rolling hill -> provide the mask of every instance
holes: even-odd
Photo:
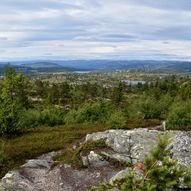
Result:
[[[180,73],[191,74],[191,62],[187,61],[169,61],[163,60],[165,61],[145,60],[56,60],[50,61],[46,60],[48,61],[18,61],[10,63],[15,67],[16,71],[22,71],[28,74],[35,73],[57,72],[74,71],[78,71],[111,70],[124,70],[139,69],[143,69],[148,71],[153,70],[161,70],[171,72],[176,72]],[[6,63],[1,62],[0,65],[0,72],[1,74],[3,68]]]
[[[26,74],[44,73],[55,72],[61,72],[74,71],[74,69],[70,67],[65,67],[61,65],[51,62],[33,62],[29,63],[25,62],[18,63],[16,62],[12,62],[11,64],[15,69],[18,72],[24,72]],[[4,74],[3,73],[3,70],[7,63],[0,63],[0,75]]]

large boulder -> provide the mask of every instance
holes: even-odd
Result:
[[[172,158],[176,159],[179,166],[186,167],[191,167],[191,131],[184,132],[182,131],[162,131],[143,129],[137,129],[133,130],[108,130],[104,132],[93,133],[86,136],[86,141],[95,141],[100,139],[104,139],[107,146],[111,147],[113,150],[113,152],[109,151],[103,152],[101,153],[109,159],[125,163],[140,164],[144,161],[144,157],[149,154],[152,148],[156,145],[159,135],[163,135],[167,132],[169,138],[169,144],[167,149],[169,150]],[[112,183],[117,180],[125,178],[129,170],[127,167],[126,169],[122,170],[112,177],[109,182]],[[186,186],[186,190],[190,190],[187,188]],[[135,173],[138,175],[140,173]],[[170,191],[172,190],[167,190]]]
[[[172,157],[177,160],[179,165],[184,166],[191,166],[191,131],[186,132],[178,131],[166,131],[166,132],[154,130],[142,129],[135,129],[133,130],[108,130],[104,132],[93,133],[86,136],[86,141],[93,141],[97,140],[104,139],[107,145],[113,149],[115,153],[111,155],[108,153],[111,157],[115,157],[117,160],[121,160],[125,162],[130,161],[133,163],[139,162],[143,162],[145,156],[149,154],[152,148],[156,145],[157,141],[159,135],[164,135],[164,133],[167,133],[169,138],[169,148],[171,152]]]

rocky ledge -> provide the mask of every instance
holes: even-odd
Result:
[[[164,132],[155,130],[141,129],[137,129],[133,130],[111,130],[90,134],[86,136],[85,141],[105,140],[106,145],[112,149],[97,152],[95,151],[91,151],[84,156],[82,158],[83,163],[86,168],[77,168],[69,164],[65,164],[63,163],[51,168],[53,161],[52,159],[56,152],[49,153],[36,159],[30,160],[19,169],[8,173],[2,179],[0,184],[1,190],[24,191],[77,191],[86,190],[88,187],[96,185],[103,180],[112,182],[116,179],[121,178],[128,172],[128,168],[117,167],[113,165],[113,161],[117,161],[122,164],[143,162],[144,156],[149,153],[151,149],[156,143],[159,134],[163,135]],[[168,131],[169,141],[170,141],[168,149],[170,150],[172,158],[176,159],[178,161],[178,165],[183,166],[191,167],[191,131],[186,132],[178,131]]]

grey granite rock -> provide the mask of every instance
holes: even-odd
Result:
[[[51,162],[50,164],[47,160],[33,159],[32,160],[28,160],[26,164],[25,162],[24,166],[23,164],[22,167],[29,168],[45,168],[49,169],[51,164]]]
[[[111,184],[115,182],[117,180],[119,180],[125,178],[126,175],[128,174],[129,170],[127,167],[126,169],[122,170],[119,172],[109,180],[109,184],[110,182]]]
[[[0,185],[0,190],[4,191],[36,191],[36,189],[34,189],[34,182],[37,182],[44,181],[43,176],[50,170],[52,162],[53,162],[52,158],[56,153],[57,152],[52,152],[43,155],[36,159],[33,159],[29,160],[17,170],[8,172],[2,179]]]
[[[19,171],[12,171],[8,173],[2,178],[2,188],[5,188],[3,189],[10,191],[8,190],[17,191],[25,191],[32,190],[32,182],[25,177],[20,174]]]
[[[173,140],[169,145],[170,151],[171,149],[171,154],[173,158],[177,159],[179,165],[182,166],[190,166],[191,168],[191,131],[187,132],[180,132],[176,133]]]
[[[145,156],[148,155],[153,146],[156,145],[157,141],[158,135],[164,135],[164,132],[155,130],[141,129],[136,129],[134,130],[109,130],[104,132],[100,132],[87,135],[86,137],[86,141],[105,139],[106,144],[114,150],[117,153],[112,155],[114,158],[124,160],[124,159],[125,154],[128,158],[129,155],[133,159],[134,163],[140,161],[138,162],[143,162]],[[191,131],[187,132],[175,131],[167,131],[170,143],[168,148],[172,151],[171,152],[173,158],[178,160],[178,164],[182,166],[191,166]]]
[[[51,169],[52,157],[57,153],[53,152],[43,155],[36,159],[28,160],[27,163],[22,166],[18,170],[7,173],[2,179],[0,183],[0,191],[47,191],[45,190],[54,191],[67,191],[80,190],[80,188],[85,188],[89,186],[97,184],[104,179],[111,182],[117,179],[124,177],[128,171],[128,168],[122,170],[122,168],[116,169],[101,155],[103,154],[108,157],[114,159],[127,163],[133,163],[142,162],[153,146],[156,145],[158,135],[163,135],[164,132],[155,130],[141,129],[137,129],[133,130],[111,130],[90,134],[86,136],[86,141],[104,139],[106,143],[111,149],[100,151],[102,154],[98,154],[92,151],[84,156],[82,156],[82,160],[85,166],[89,168],[81,169],[76,169],[69,165],[65,164],[62,166],[57,166],[53,169]],[[178,165],[183,166],[191,167],[191,131],[187,132],[177,131],[167,131],[170,142],[168,148],[171,153],[172,158],[177,159]]]
[[[98,154],[93,151],[91,151],[89,155],[87,157],[89,165],[94,167],[98,167],[105,166],[109,165],[109,162],[103,159],[105,158],[102,157]]]
[[[116,152],[119,153],[123,153],[127,155],[131,155],[132,157],[141,161],[143,161],[145,155],[149,153],[152,147],[152,146],[156,144],[158,131],[152,130],[153,131],[149,131],[146,129],[136,129],[134,130],[125,131],[123,130],[109,130],[102,133],[94,133],[86,136],[86,141],[103,139],[103,137],[106,141],[106,144],[110,147]]]

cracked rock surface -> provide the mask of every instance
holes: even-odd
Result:
[[[85,141],[90,141],[104,139],[106,143],[112,150],[100,151],[102,154],[91,151],[81,158],[86,168],[79,168],[69,164],[62,163],[52,168],[53,161],[52,159],[58,152],[52,152],[41,156],[36,159],[29,160],[17,170],[8,172],[2,179],[0,185],[0,191],[73,191],[83,191],[90,187],[98,184],[103,181],[108,181],[112,182],[118,178],[123,178],[128,171],[128,168],[122,166],[118,167],[110,162],[114,160],[126,163],[132,163],[143,162],[144,156],[148,154],[157,141],[158,134],[162,135],[165,133],[157,130],[139,129],[133,130],[109,130],[104,132],[100,132],[87,135]],[[168,148],[171,152],[171,157],[177,159],[179,166],[191,166],[191,131],[186,132],[176,131],[168,131],[168,134],[170,142]]]

